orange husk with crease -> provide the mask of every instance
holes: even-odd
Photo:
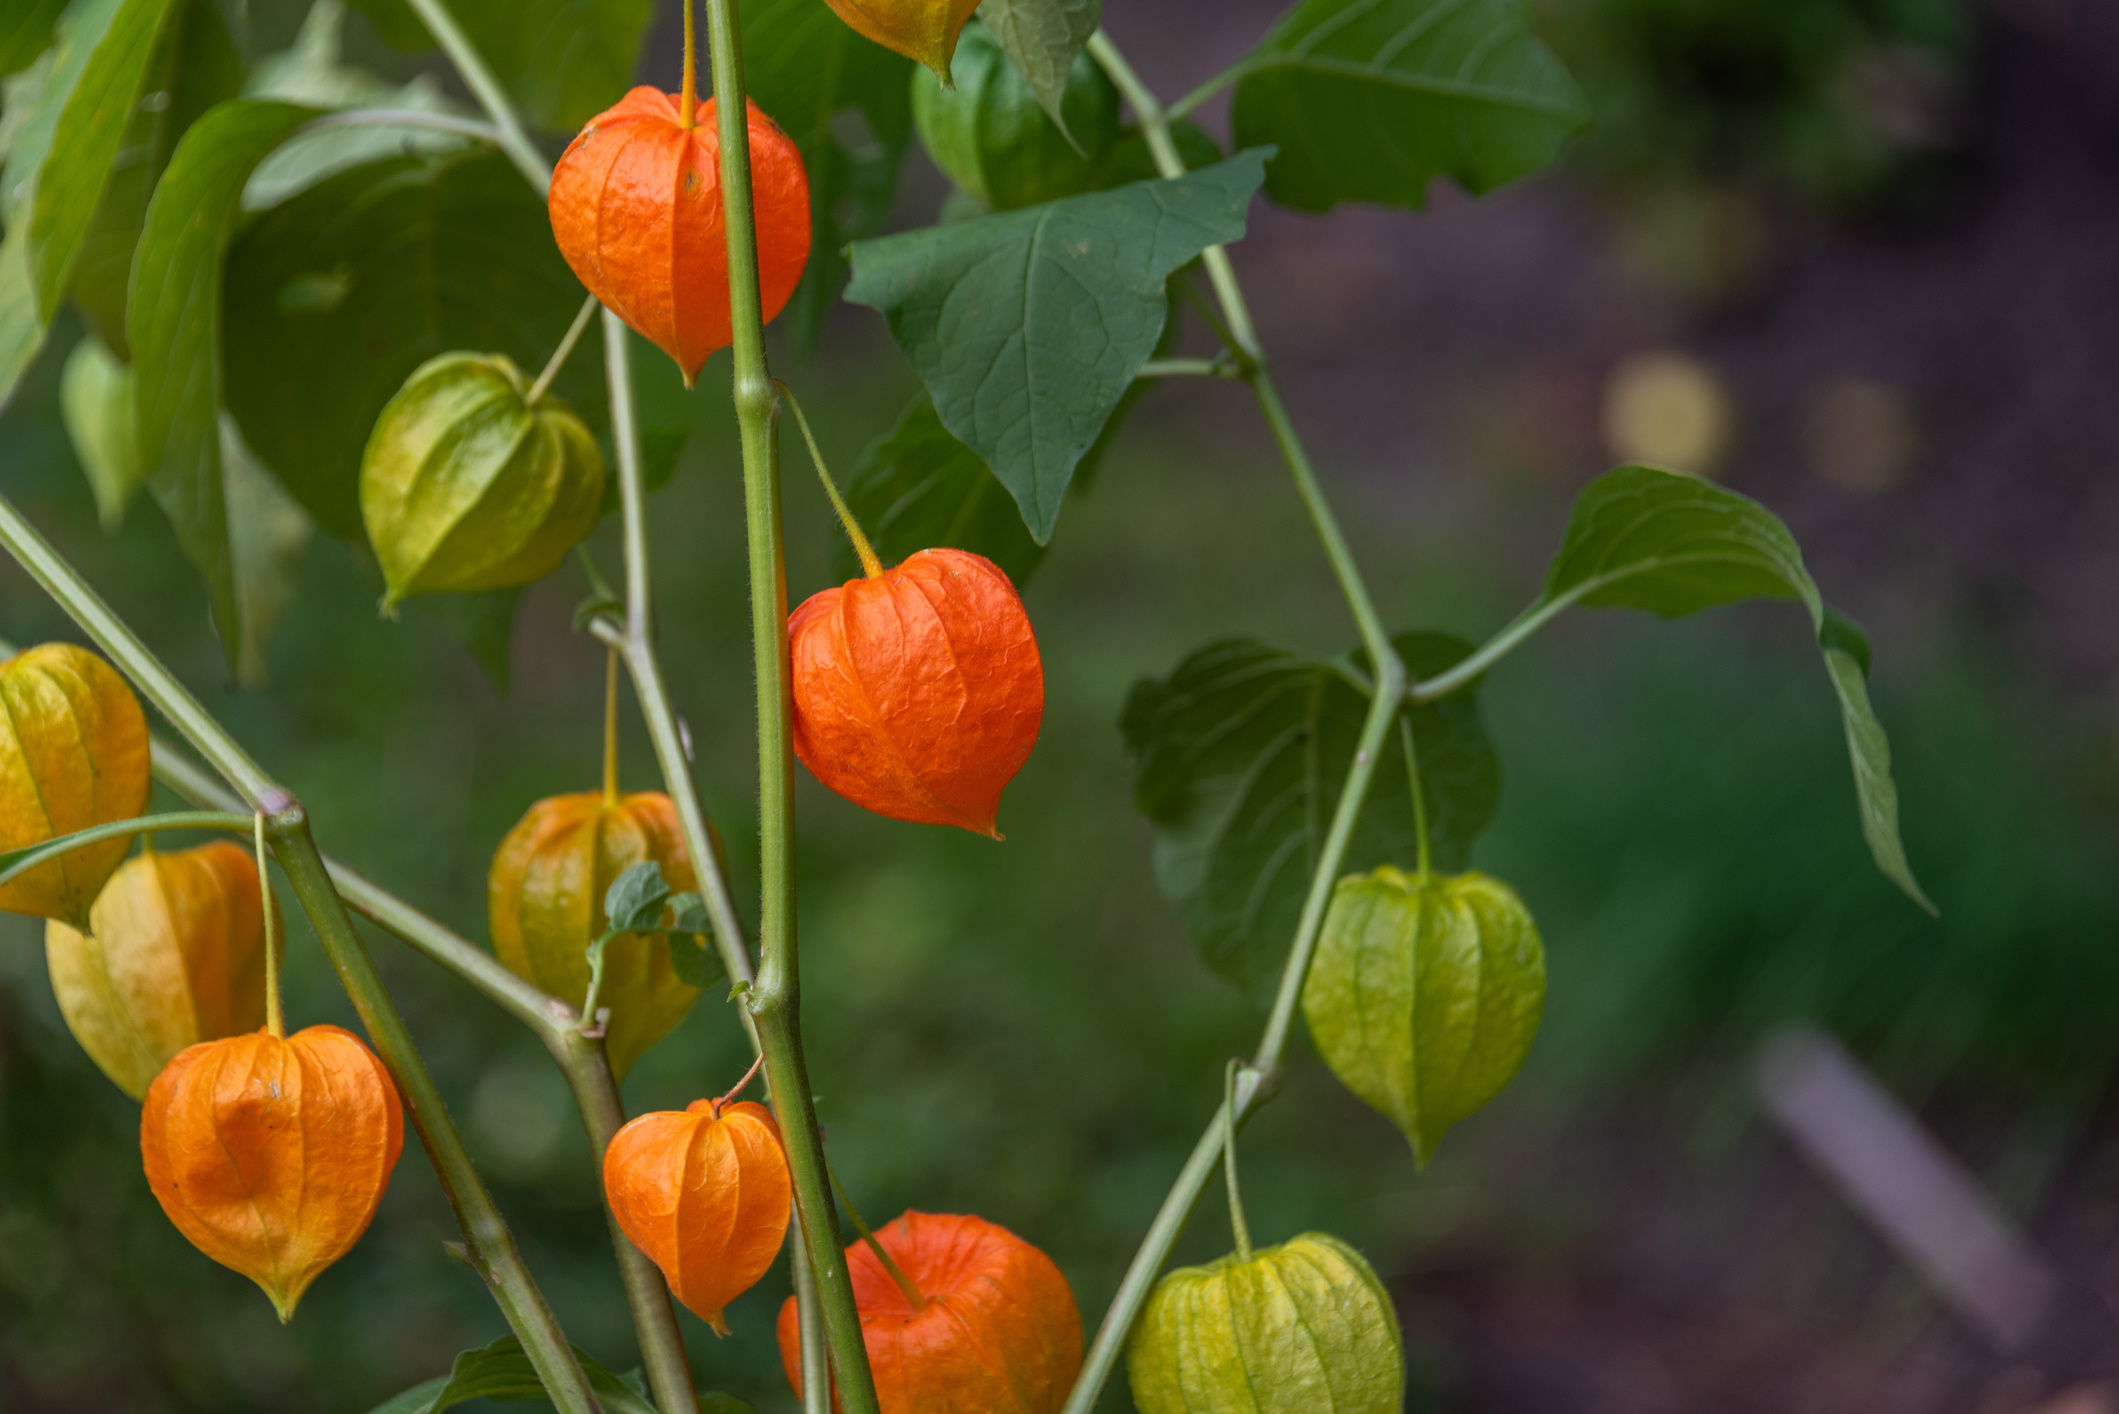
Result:
[[[891,570],[812,595],[790,617],[795,752],[813,775],[836,794],[879,814],[909,822],[959,826],[995,838],[999,796],[1030,754],[1041,722],[1044,694],[1041,660],[1028,617],[1007,575],[987,559],[963,550],[944,548],[919,551]]]
[[[951,64],[960,33],[977,8],[980,0],[827,0],[833,11],[857,32],[879,44],[920,63],[932,70],[945,88],[952,87]]]
[[[638,87],[583,128],[557,163],[549,190],[549,210],[556,243],[579,279],[603,304],[676,360],[689,387],[710,354],[731,343],[727,253],[718,160],[715,100],[698,101],[692,128],[681,126],[681,98],[650,87]],[[798,147],[752,102],[747,107],[760,291],[765,321],[776,317],[799,284],[809,254],[811,238],[808,179]]]
[[[85,932],[53,919],[46,924],[47,963],[54,993],[70,1031],[102,1071],[133,1099],[140,1100],[168,1061],[191,1044],[250,1032],[265,1023],[264,899],[253,854],[229,841],[219,840],[189,850],[143,852],[122,865],[97,897]]]
[[[172,1222],[203,1254],[251,1278],[267,1293],[284,1323],[313,1280],[354,1246],[369,1226],[403,1147],[403,1115],[397,1091],[384,1065],[360,1040],[338,1027],[319,1024],[280,1040],[266,1031],[190,1046],[170,1062],[150,1087],[141,1116],[141,1150],[149,1185]]]
[[[684,1111],[643,1114],[622,1128],[606,1150],[603,1169],[606,1197],[621,1229],[662,1271],[676,1297],[720,1335],[728,1335],[723,1308],[762,1278],[778,1254],[791,1218],[791,1177],[778,1127],[768,1109],[749,1101],[725,1104],[700,1099]]]
[[[70,643],[49,643],[20,652],[0,665],[0,851],[14,851],[100,824],[135,818],[144,814],[151,788],[147,724],[124,678],[98,655]],[[0,911],[57,919],[85,929],[93,901],[131,848],[130,836],[90,844],[40,865],[0,887]]]
[[[511,970],[540,989],[577,1007],[584,1003],[591,973],[586,951],[608,926],[603,904],[609,888],[626,869],[645,861],[657,862],[672,892],[694,891],[698,885],[674,803],[661,792],[614,794],[587,792],[552,797],[536,802],[502,841],[488,871],[489,930],[497,956]],[[611,1009],[604,1044],[614,1075],[622,1080],[639,1056],[670,1032],[687,1014],[700,992],[676,974],[666,934],[621,934],[606,945],[600,1005]]]
[[[846,1248],[848,1267],[882,1414],[1051,1414],[1060,1409],[1081,1368],[1083,1352],[1079,1311],[1065,1277],[1045,1253],[1001,1227],[976,1217],[909,1212],[874,1234],[923,1299],[917,1310],[864,1241]],[[798,1398],[802,1393],[799,1324],[795,1300],[787,1299],[776,1326],[784,1368]]]

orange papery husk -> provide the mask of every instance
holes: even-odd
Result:
[[[1067,1280],[1047,1255],[1007,1230],[977,1217],[908,1212],[874,1234],[925,1301],[917,1310],[866,1244],[858,1241],[846,1249],[849,1272],[882,1414],[1051,1414],[1060,1409],[1081,1370],[1083,1351],[1080,1315]],[[792,1297],[782,1307],[776,1329],[786,1374],[799,1399],[802,1391],[799,1317]]]
[[[694,127],[681,127],[681,98],[650,87],[638,87],[584,127],[557,163],[549,190],[549,210],[556,243],[579,279],[603,304],[676,360],[689,387],[709,355],[732,342],[726,240],[718,161],[715,100],[698,101]],[[747,107],[759,281],[764,320],[776,318],[800,282],[812,243],[808,179],[798,146],[752,102]]]
[[[141,1116],[141,1151],[148,1182],[171,1221],[200,1252],[256,1281],[286,1322],[313,1279],[352,1248],[369,1226],[403,1147],[403,1115],[398,1093],[385,1066],[358,1038],[338,1027],[319,1024],[280,1040],[266,1031],[193,1045],[178,1054],[151,1084]]]
[[[790,617],[795,752],[813,775],[833,792],[873,812],[908,822],[959,826],[995,838],[999,795],[1028,758],[1040,729],[1045,691],[1038,647],[1022,602],[1003,570],[978,554],[943,547],[920,551],[878,577],[858,579],[811,596]]]
[[[791,1217],[791,1176],[778,1126],[768,1109],[751,1101],[725,1104],[700,1099],[681,1112],[654,1112],[637,1117],[619,1131],[606,1150],[603,1167],[606,1196],[617,1222],[630,1240],[661,1269],[674,1295],[721,1336],[728,1335],[723,1309],[766,1274],[781,1246]]]
[[[140,706],[123,677],[98,655],[71,643],[48,643],[24,650],[0,664],[0,852],[17,850],[100,824],[140,817],[146,809],[151,789],[148,730]],[[84,845],[0,885],[0,911],[57,919],[85,929],[92,902],[131,849],[130,836]]]

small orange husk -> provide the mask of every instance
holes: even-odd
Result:
[[[606,1195],[620,1228],[663,1272],[677,1298],[723,1337],[728,1334],[723,1308],[762,1278],[778,1253],[791,1219],[791,1177],[779,1130],[770,1112],[757,1103],[699,1100],[681,1112],[653,1112],[632,1120],[614,1137],[603,1158]]]
[[[187,1047],[162,1071],[149,1090],[142,1115],[141,1152],[150,1187],[173,1223],[202,1253],[258,1282],[285,1323],[315,1277],[350,1250],[369,1226],[403,1147],[403,1114],[396,1089],[383,1063],[357,1038],[336,1026],[318,1025],[281,1040],[266,1031]]]

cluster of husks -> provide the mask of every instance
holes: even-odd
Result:
[[[333,1026],[317,1026],[287,1038],[267,1028],[267,956],[277,915],[250,853],[227,841],[124,859],[129,837],[77,847],[0,888],[0,909],[47,917],[47,961],[62,1014],[89,1056],[128,1096],[143,1100],[141,1155],[151,1189],[176,1227],[203,1253],[257,1281],[285,1320],[315,1277],[351,1248],[370,1224],[402,1146],[402,1109],[387,1070],[362,1041]],[[48,644],[19,653],[0,668],[0,849],[20,850],[82,829],[139,818],[150,792],[149,745],[143,713],[125,681],[101,658],[70,644]]]

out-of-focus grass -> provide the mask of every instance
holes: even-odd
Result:
[[[1343,1093],[1298,1040],[1286,1094],[1245,1133],[1246,1191],[1262,1241],[1323,1226],[1367,1247],[1382,1267],[1448,1232],[1490,1171],[1624,1095],[1725,1096],[1704,1111],[1746,1123],[1735,1067],[1767,1024],[1814,1017],[1849,1037],[1915,1100],[1946,1084],[1997,1116],[1987,1168],[2032,1193],[2042,1157],[2103,1091],[2119,1041],[2100,1019],[2119,974],[2112,950],[2115,771],[2019,667],[1990,658],[1972,627],[1941,619],[1926,643],[1880,642],[1877,696],[1896,743],[1911,851],[1945,916],[1930,923],[1875,876],[1863,852],[1831,693],[1794,610],[1762,607],[1672,626],[1590,614],[1565,623],[1494,673],[1485,697],[1508,777],[1501,814],[1477,861],[1518,885],[1542,921],[1552,959],[1548,1025],[1524,1079],[1418,1177],[1396,1132]],[[1127,686],[1214,635],[1239,632],[1333,652],[1353,637],[1282,473],[1267,461],[1240,388],[1172,389],[1122,441],[1027,594],[1047,664],[1049,709],[1038,750],[1002,805],[1006,844],[868,817],[803,779],[799,790],[805,1036],[837,1167],[871,1220],[909,1208],[982,1212],[1053,1252],[1093,1320],[1214,1101],[1224,1059],[1254,1044],[1260,1017],[1197,962],[1155,887],[1114,721]],[[33,923],[5,919],[0,938],[0,1358],[26,1408],[362,1410],[502,1329],[473,1276],[442,1255],[453,1224],[415,1142],[367,1241],[317,1286],[284,1332],[248,1283],[194,1253],[159,1214],[138,1171],[134,1108],[93,1070],[57,1020]],[[501,835],[533,798],[595,782],[603,653],[567,625],[582,583],[570,566],[525,602],[512,693],[500,697],[429,619],[377,620],[373,568],[342,544],[311,548],[301,605],[273,640],[270,691],[229,692],[196,586],[151,505],[106,541],[54,417],[52,354],[0,426],[4,486],[250,746],[308,800],[324,846],[482,939],[484,866]],[[468,989],[385,938],[374,952],[575,1340],[620,1368],[634,1359],[585,1143],[543,1054]],[[755,890],[749,650],[740,496],[718,362],[704,375],[693,451],[652,515],[664,655],[743,899]],[[1394,622],[1482,635],[1532,591],[1539,554],[1558,537],[1563,498],[1502,487],[1406,488],[1376,467],[1326,467]],[[912,391],[903,366],[860,325],[844,362],[795,375],[842,472]],[[728,1003],[711,996],[627,1083],[635,1110],[678,1105],[731,1083],[746,1059]],[[788,1410],[770,1329],[787,1285],[778,1272],[733,1308],[726,1342],[683,1316],[701,1383]],[[823,586],[835,531],[796,449],[787,466],[792,598]],[[313,943],[297,924],[289,965],[290,1018],[352,1022]],[[26,643],[68,629],[23,577],[0,569],[0,632]],[[1178,1255],[1203,1260],[1227,1247],[1221,1201],[1210,1193]],[[626,783],[650,785],[653,758],[629,722]],[[594,544],[608,569],[617,556],[608,525]]]

